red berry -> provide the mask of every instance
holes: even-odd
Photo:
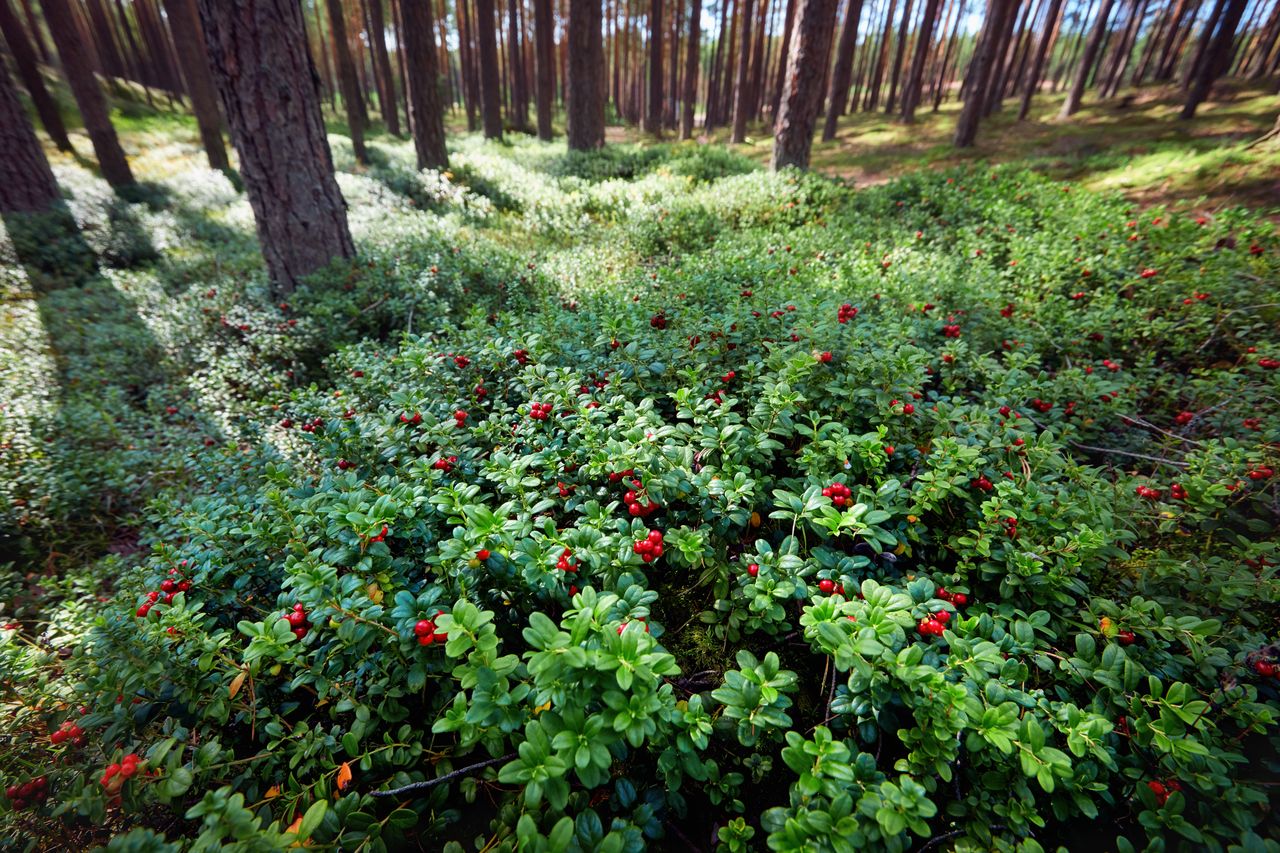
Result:
[[[831,594],[835,588],[835,584],[833,580],[829,579],[820,579],[818,586],[820,591],[824,594]]]
[[[481,548],[476,554],[476,558],[481,561],[484,561],[489,559],[491,555],[490,550]]]
[[[760,568],[758,564],[753,563],[747,566],[747,572],[750,577],[757,577],[759,572],[759,568]]]

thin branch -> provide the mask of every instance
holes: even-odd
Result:
[[[498,764],[510,761],[518,757],[518,753],[513,752],[506,755],[481,762],[459,769],[437,778],[414,783],[399,788],[383,791],[376,791],[370,792],[370,796],[377,798],[383,798],[425,791],[437,786],[471,774],[476,771]]]
[[[1142,454],[1111,448],[1100,447],[1084,444],[1068,439],[1069,444],[1078,449],[1105,454],[1113,454],[1145,460],[1182,469],[1188,468],[1190,463],[1180,462],[1146,454]]]

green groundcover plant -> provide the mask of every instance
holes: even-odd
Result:
[[[1236,210],[1205,217],[1129,206],[1015,169],[920,175],[858,192],[812,175],[759,173],[724,153],[683,147],[586,157],[523,142],[510,149],[465,142],[450,174],[414,173],[405,147],[387,146],[365,172],[335,147],[362,259],[324,273],[284,306],[264,299],[242,199],[163,176],[161,197],[123,206],[72,188],[72,208],[95,241],[115,248],[94,282],[30,297],[42,274],[11,263],[6,287],[31,310],[10,313],[9,337],[42,306],[104,300],[69,343],[51,332],[46,364],[8,373],[5,528],[14,563],[0,660],[6,691],[3,830],[16,846],[83,832],[114,851],[327,849],[852,851],[1105,849],[1276,851],[1280,590],[1277,574],[1280,258],[1267,220]],[[150,337],[112,349],[139,322]],[[75,551],[78,568],[48,566]]]

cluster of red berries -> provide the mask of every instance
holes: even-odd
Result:
[[[436,630],[436,625],[433,619],[422,619],[415,623],[414,628],[414,634],[419,645],[426,647],[438,642],[441,643],[447,642],[448,636],[444,633],[438,633]]]
[[[858,309],[849,303],[845,303],[839,307],[837,314],[837,319],[840,324],[846,324],[857,315]]]
[[[1188,495],[1184,487],[1180,484],[1175,482],[1170,485],[1170,499],[1182,501],[1187,499]]]
[[[1175,424],[1179,426],[1185,426],[1195,417],[1194,413],[1187,411],[1182,411],[1177,414],[1174,419]]]
[[[403,412],[399,417],[400,422],[410,425],[418,425],[422,422],[422,418],[420,412],[414,412],[411,416]]]
[[[961,328],[959,324],[951,324],[942,326],[942,333],[945,338],[952,338],[957,339],[961,337]]]
[[[1047,413],[1052,409],[1053,405],[1051,402],[1044,401],[1040,398],[1035,398],[1030,401],[1030,406],[1042,414]]]
[[[1280,666],[1269,660],[1263,658],[1259,658],[1253,662],[1252,666],[1256,674],[1265,678],[1280,678]]]
[[[19,785],[11,785],[6,788],[5,792],[14,811],[22,811],[30,805],[39,805],[45,801],[49,794],[47,777],[42,775]]]
[[[994,487],[992,482],[985,475],[981,475],[972,479],[970,483],[970,486],[983,492],[988,493],[992,491]]]
[[[572,555],[571,548],[565,547],[558,559],[556,565],[557,569],[570,573],[576,573],[578,570],[578,564],[569,562]]]
[[[377,542],[384,542],[389,533],[389,526],[383,525],[380,531],[377,535],[370,537],[369,541],[370,543]]]
[[[1084,291],[1079,291],[1071,294],[1070,298],[1073,300],[1081,300],[1085,298],[1086,294]]]
[[[941,610],[928,617],[920,620],[917,627],[918,633],[922,636],[942,636],[944,631],[945,625],[949,622],[951,615],[949,611]]]
[[[336,461],[336,467],[340,470],[345,471],[355,467],[355,463],[351,462],[348,460],[341,458]]]
[[[532,402],[530,405],[529,417],[534,420],[542,421],[547,419],[553,409],[551,403],[542,403]]]
[[[1274,475],[1274,470],[1267,466],[1259,466],[1248,472],[1247,476],[1254,481],[1259,481],[1270,478]]]
[[[1147,785],[1154,795],[1159,806],[1164,806],[1172,792],[1178,792],[1182,791],[1182,787],[1178,781],[1173,779],[1168,779],[1163,781],[1157,780],[1148,781]]]
[[[830,351],[823,351],[816,356],[816,360],[821,363],[830,363],[834,357]]]
[[[1135,489],[1135,493],[1140,497],[1150,500],[1159,500],[1163,494],[1162,490],[1143,485],[1138,485]]]
[[[559,481],[557,483],[558,490],[560,498],[568,498],[574,493],[576,486]]]
[[[1143,268],[1139,274],[1141,278],[1146,279],[1151,278],[1157,275],[1158,271],[1152,268]]]
[[[169,572],[170,576],[161,582],[159,590],[153,590],[147,593],[145,600],[137,609],[136,616],[140,618],[147,617],[153,606],[158,603],[167,605],[172,603],[177,593],[189,591],[191,586],[190,581],[182,578],[177,568],[171,568]],[[186,566],[186,560],[181,565]]]
[[[1258,360],[1258,365],[1265,369],[1275,369],[1280,368],[1280,360],[1267,357],[1263,357]]]
[[[652,328],[660,330],[666,329],[668,320],[664,312],[659,312],[651,317],[649,322]]]
[[[837,594],[844,595],[845,591],[843,584],[836,584],[834,580],[830,579],[820,579],[818,583],[819,592],[825,595]]]
[[[1008,516],[1000,522],[1004,529],[1006,536],[1011,539],[1018,539],[1018,521],[1014,516]]]
[[[633,544],[633,553],[638,554],[645,563],[651,563],[663,554],[663,534],[661,530],[648,530],[646,536]]]
[[[643,626],[645,633],[650,633],[650,628],[644,617],[637,617],[636,623]],[[628,626],[633,623],[627,622],[623,622],[617,629],[618,636],[621,636]]]
[[[1209,298],[1210,294],[1205,292],[1196,292],[1194,295],[1194,300],[1190,297],[1182,299],[1183,305],[1189,305],[1193,304],[1193,301],[1203,301]]]
[[[460,369],[465,369],[470,363],[470,359],[463,355],[454,356],[454,364]]]
[[[915,408],[913,403],[901,403],[901,401],[895,399],[890,401],[890,407],[893,408],[901,406],[901,413],[908,415],[914,414]],[[920,398],[917,394],[916,399]]]
[[[453,415],[455,422],[455,426],[459,428],[463,427],[468,417],[468,413],[465,411],[460,409],[455,411]]]
[[[950,603],[957,608],[962,607],[967,605],[968,601],[967,595],[963,593],[954,593],[950,592],[944,587],[939,586],[935,593],[936,597]]]
[[[523,349],[517,349],[513,351],[512,356],[522,366],[528,364],[528,352]]]
[[[50,742],[56,746],[66,743],[78,747],[83,747],[86,742],[86,735],[83,729],[77,724],[70,721],[64,721],[59,728],[50,734]]]
[[[303,422],[300,427],[301,431],[309,433],[314,433],[318,430],[324,428],[325,422],[322,417],[318,416],[314,418]],[[287,419],[280,424],[286,428],[292,427],[292,422]]]
[[[620,482],[623,476],[632,477],[629,481],[622,485],[626,490],[623,496],[623,501],[627,508],[629,514],[633,517],[648,517],[660,507],[654,502],[646,497],[642,500],[643,484],[641,480],[633,476],[633,469],[628,469],[620,475],[610,474],[610,480],[614,482]]]
[[[441,470],[447,473],[451,472],[458,459],[457,455],[453,455],[446,457],[442,457],[434,462],[432,467],[437,470]]]
[[[303,604],[299,602],[294,604],[291,611],[287,611],[281,616],[288,622],[291,629],[296,638],[300,640],[306,636],[311,626]]]
[[[1261,418],[1246,418],[1241,421],[1244,428],[1254,431],[1261,431]]]
[[[847,485],[839,483],[834,483],[822,489],[822,495],[831,499],[833,504],[840,509],[847,504],[852,505],[852,496],[851,491]]]
[[[102,786],[113,791],[118,791],[124,781],[133,776],[138,772],[141,759],[135,754],[131,753],[124,756],[119,763],[113,763],[105,767],[103,774],[99,781]]]

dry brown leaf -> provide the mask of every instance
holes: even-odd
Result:
[[[241,670],[229,685],[229,695],[231,699],[234,699],[242,687],[248,673],[247,670]]]

